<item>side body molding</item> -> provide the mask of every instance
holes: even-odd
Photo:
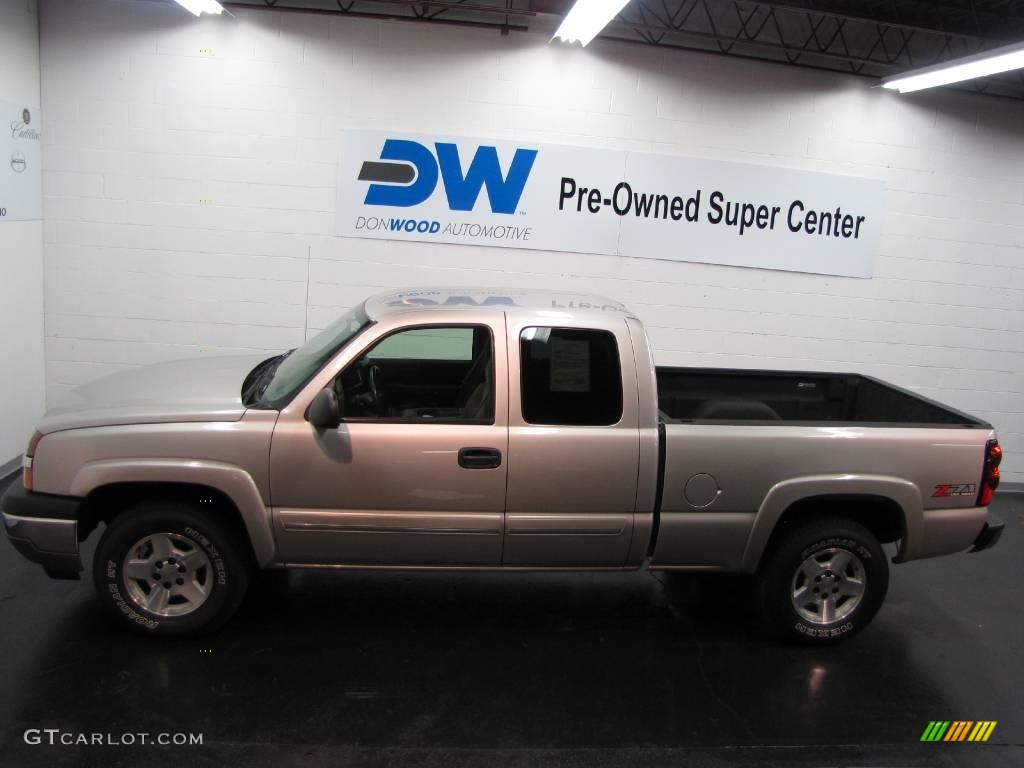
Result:
[[[757,514],[744,552],[742,568],[743,572],[756,571],[771,534],[785,510],[798,501],[812,497],[836,495],[860,495],[886,498],[896,503],[902,511],[903,537],[897,561],[914,557],[914,547],[919,546],[923,538],[923,507],[920,492],[915,483],[895,477],[872,475],[838,474],[834,475],[818,475],[794,478],[777,483],[768,492]]]
[[[263,567],[273,563],[275,555],[275,545],[272,532],[271,514],[250,474],[234,465],[213,461],[180,459],[115,459],[90,462],[84,465],[74,478],[69,493],[82,498],[103,485],[138,482],[183,483],[204,485],[217,489],[233,501],[240,513],[249,536],[258,566]]]

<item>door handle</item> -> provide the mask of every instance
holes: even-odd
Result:
[[[458,455],[458,462],[460,467],[468,469],[485,469],[496,468],[500,466],[502,458],[501,453],[498,449],[489,448],[467,447],[459,450]]]

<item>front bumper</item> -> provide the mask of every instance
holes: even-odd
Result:
[[[994,547],[999,540],[1003,532],[1005,526],[1003,521],[997,517],[990,514],[983,528],[975,540],[973,545],[969,552],[979,552]]]
[[[78,526],[78,512],[82,500],[74,497],[38,493],[26,491],[20,478],[10,486],[0,502],[5,531],[13,546],[28,560],[41,564],[48,575],[55,578],[77,579],[83,569],[79,551],[77,532]]]

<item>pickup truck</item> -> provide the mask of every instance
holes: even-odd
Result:
[[[642,322],[615,300],[544,292],[424,289],[383,293],[355,307],[297,349],[274,356],[204,357],[126,370],[76,389],[76,405],[46,414],[27,447],[22,474],[2,499],[4,527],[13,546],[53,577],[79,578],[81,541],[103,528],[91,568],[99,603],[115,622],[152,634],[177,635],[213,630],[233,615],[256,569],[287,568],[502,570],[547,569],[702,571],[752,574],[753,598],[768,630],[811,645],[834,642],[862,630],[878,611],[887,591],[889,554],[895,563],[994,546],[1003,525],[986,511],[998,482],[1001,451],[990,424],[864,375],[656,367]]]

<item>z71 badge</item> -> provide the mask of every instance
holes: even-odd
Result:
[[[941,484],[934,487],[935,491],[932,495],[933,498],[940,498],[964,496],[975,496],[977,491],[975,484]]]

